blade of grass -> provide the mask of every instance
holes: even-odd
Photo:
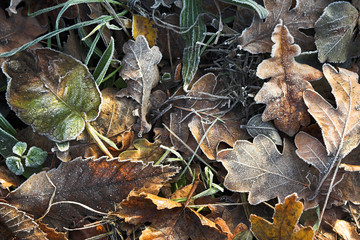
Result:
[[[109,45],[101,57],[93,73],[94,78],[98,86],[102,83],[105,75],[110,65],[111,61],[113,57],[114,51],[114,40],[111,36],[111,39]]]
[[[94,51],[96,48],[96,46],[100,38],[101,34],[99,31],[95,38],[93,42],[92,42],[87,55],[85,60],[85,64],[88,65],[89,62],[92,55],[93,55]]]
[[[15,129],[12,126],[4,117],[0,112],[0,127],[8,133],[15,137],[17,133]]]

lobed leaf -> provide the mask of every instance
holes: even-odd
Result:
[[[8,84],[6,96],[9,105],[24,122],[30,125],[39,133],[48,136],[51,140],[62,142],[74,139],[84,130],[86,121],[92,121],[96,119],[98,115],[101,102],[101,97],[100,92],[86,66],[77,60],[69,56],[57,51],[44,48],[21,52],[7,59],[2,66],[3,71],[8,79]]]
[[[308,170],[308,165],[296,156],[295,151],[295,147],[291,145],[288,141],[284,140],[284,149],[282,154],[277,150],[276,146],[271,139],[263,135],[259,135],[254,138],[253,143],[241,140],[235,142],[234,148],[220,151],[217,156],[217,161],[221,162],[228,172],[224,181],[224,186],[232,191],[239,192],[250,192],[248,197],[249,203],[255,205],[276,197],[283,199],[288,195],[295,192],[302,196],[308,185],[306,177]]]

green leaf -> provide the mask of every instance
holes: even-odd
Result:
[[[14,145],[19,141],[7,132],[0,128],[0,154],[5,158],[9,157],[9,156],[13,155],[12,149]]]
[[[24,171],[24,168],[22,162],[21,164],[21,159],[19,157],[11,156],[9,157],[7,157],[5,162],[7,166],[10,171],[17,175],[21,175]]]
[[[25,166],[28,167],[37,167],[43,164],[47,156],[47,152],[46,152],[39,148],[35,146],[32,146],[29,150],[27,156],[26,154],[25,162]]]
[[[114,52],[114,40],[111,36],[111,39],[109,45],[101,57],[94,71],[93,75],[96,80],[95,80],[97,85],[100,85],[103,81],[105,75],[108,69],[112,59]]]
[[[13,136],[14,136],[18,133],[16,131],[9,122],[5,119],[1,113],[0,114],[0,127]]]
[[[8,87],[6,95],[8,103],[18,116],[26,123],[32,126],[34,130],[49,137],[53,141],[60,142],[68,141],[76,138],[85,129],[85,122],[89,122],[94,120],[98,117],[101,101],[101,96],[98,88],[92,76],[85,65],[72,57],[57,51],[45,48],[38,48],[40,49],[29,50],[21,52],[7,59],[3,65],[3,71],[8,79]]]
[[[184,82],[184,90],[187,91],[190,83],[194,77],[199,65],[200,61],[200,53],[201,45],[197,43],[202,43],[205,38],[206,27],[202,15],[202,10],[201,1],[197,0],[183,0],[183,7],[180,16],[180,25],[182,32],[183,30],[182,37],[186,40],[186,45],[183,52],[183,58],[182,75]]]
[[[261,19],[265,19],[267,16],[268,15],[268,11],[264,7],[252,0],[220,0],[220,1],[234,5],[249,8],[256,11],[260,18]]]
[[[341,63],[346,61],[349,57],[359,55],[360,53],[359,40],[354,42],[353,39],[354,30],[358,21],[358,12],[356,8],[348,2],[342,2],[336,2],[329,5],[325,8],[323,13],[319,19],[315,22],[315,43],[319,52],[318,57],[321,63],[328,61],[331,62]]]
[[[17,142],[13,147],[12,149],[13,153],[21,157],[25,152],[27,148],[27,143],[23,142]]]

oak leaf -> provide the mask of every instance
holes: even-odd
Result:
[[[256,75],[263,79],[271,77],[270,81],[264,84],[255,97],[255,102],[268,104],[262,116],[263,121],[268,121],[273,119],[276,127],[290,136],[292,136],[299,130],[300,126],[307,126],[310,122],[310,118],[303,100],[303,91],[306,89],[313,89],[309,81],[317,80],[322,77],[322,73],[318,70],[305,64],[300,64],[295,61],[294,57],[299,55],[301,51],[300,47],[294,43],[294,39],[288,30],[288,28],[280,22],[275,28],[271,39],[275,43],[272,49],[271,58],[263,61],[258,66]]]
[[[253,143],[242,140],[236,141],[233,149],[226,149],[219,152],[216,159],[222,163],[228,172],[223,183],[225,187],[232,191],[241,192],[250,192],[248,199],[250,204],[255,205],[276,197],[283,199],[288,195],[295,192],[302,196],[305,194],[308,183],[306,177],[308,170],[308,165],[295,155],[295,147],[290,144],[286,139],[284,142],[284,149],[282,154],[277,150],[276,146],[271,139],[263,135],[259,135],[254,138]]]
[[[271,223],[266,220],[262,218],[252,214],[250,217],[251,225],[251,229],[255,236],[260,240],[312,240],[314,235],[314,230],[310,227],[304,227],[299,230],[294,232],[296,224],[297,224],[303,210],[303,205],[300,201],[296,201],[297,197],[296,193],[286,197],[284,204],[277,204],[275,207],[275,212],[273,218],[273,223]]]
[[[332,88],[332,92],[335,97],[337,107],[336,109],[321,96],[316,92],[312,90],[306,90],[304,93],[304,100],[309,109],[310,114],[313,116],[321,128],[323,137],[327,152],[328,157],[331,163],[323,177],[318,188],[320,188],[323,182],[333,169],[336,163],[338,163],[355,148],[359,145],[360,141],[360,86],[358,82],[358,76],[356,73],[340,68],[337,70],[330,65],[324,63],[323,70],[324,74]]]
[[[120,209],[115,213],[119,218],[124,218],[126,222],[136,225],[151,221],[151,226],[146,227],[139,239],[141,240],[160,239],[188,240],[189,239],[198,240],[217,239],[221,240],[226,239],[226,234],[221,232],[216,226],[215,223],[188,207],[184,208],[182,204],[168,199],[159,197],[151,194],[142,193],[138,195],[131,194],[128,198],[120,203]]]
[[[4,202],[0,202],[0,234],[1,232],[0,239],[19,239],[30,240],[32,239],[47,240],[46,234],[40,229],[39,225],[35,222],[33,218],[29,216],[26,212],[20,210],[14,206]]]
[[[139,35],[135,41],[131,40],[124,44],[123,49],[125,56],[123,59],[124,64],[120,73],[121,77],[127,80],[127,88],[120,90],[117,95],[119,97],[124,97],[124,96],[133,98],[136,102],[140,104],[139,115],[141,123],[140,130],[138,134],[141,137],[143,133],[149,132],[151,128],[151,124],[147,121],[146,116],[149,111],[151,106],[150,99],[151,90],[158,84],[159,78],[159,72],[157,66],[161,59],[162,55],[157,46],[150,48],[146,39],[143,35]]]
[[[308,36],[300,31],[300,29],[309,29],[314,27],[315,22],[320,16],[327,5],[333,1],[331,0],[296,0],[296,4],[294,8],[292,8],[293,1],[279,0],[264,0],[265,7],[269,13],[265,21],[264,21],[257,16],[255,16],[251,26],[243,31],[239,39],[239,43],[243,49],[253,54],[268,52],[270,52],[272,44],[271,37],[273,30],[281,18],[284,24],[288,27],[291,34],[295,38],[295,42],[299,44],[304,51],[315,49],[313,37]]]
[[[114,206],[114,202],[119,202],[126,198],[131,191],[142,191],[157,194],[162,185],[166,181],[176,173],[179,169],[168,166],[154,166],[151,164],[144,165],[142,162],[120,161],[118,159],[108,160],[104,157],[97,160],[88,159],[84,160],[79,158],[68,162],[63,162],[57,169],[53,169],[47,172],[42,172],[33,175],[19,187],[5,198],[9,203],[22,210],[33,215],[37,218],[41,217],[46,211],[52,198],[52,204],[61,201],[74,201],[80,203],[98,211],[106,212],[112,210]],[[60,231],[64,227],[69,227],[73,221],[76,222],[84,217],[95,213],[73,204],[59,203],[51,207],[50,211],[42,221],[52,227],[57,227]],[[54,198],[51,197],[55,194]]]

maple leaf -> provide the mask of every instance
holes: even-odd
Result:
[[[220,161],[228,171],[224,181],[224,186],[232,191],[241,192],[250,192],[248,199],[250,204],[255,205],[276,197],[283,199],[291,193],[296,192],[301,196],[304,194],[308,184],[305,177],[308,170],[308,165],[295,155],[294,147],[286,139],[284,142],[284,149],[282,154],[277,150],[276,146],[271,139],[263,135],[259,135],[254,138],[253,143],[242,140],[236,141],[233,149],[226,149],[219,152],[217,156],[217,161]]]
[[[298,130],[300,126],[307,126],[311,121],[302,97],[304,89],[313,89],[309,81],[317,80],[322,77],[322,73],[316,69],[305,64],[297,63],[294,58],[300,54],[301,50],[299,46],[294,44],[294,40],[287,28],[280,22],[275,28],[271,38],[274,43],[270,59],[265,60],[258,65],[257,72],[257,76],[263,79],[271,77],[270,81],[264,84],[255,97],[256,103],[265,103],[267,106],[262,116],[263,121],[268,121],[274,119],[274,123],[277,128],[292,137]]]
[[[13,236],[17,239],[31,240],[32,239],[47,240],[46,234],[40,229],[39,225],[35,222],[33,218],[26,213],[7,203],[0,202],[0,221],[2,226],[0,229],[1,236],[0,234],[1,239],[14,239]]]
[[[150,97],[151,89],[157,85],[159,80],[159,72],[157,66],[161,59],[162,55],[158,47],[155,46],[150,49],[147,40],[143,35],[139,35],[135,41],[131,40],[124,44],[123,49],[125,56],[123,60],[124,64],[121,70],[120,74],[122,78],[127,79],[127,88],[120,90],[117,96],[122,97],[124,96],[133,98],[137,103],[141,104],[139,118],[140,116],[141,126],[138,135],[141,137],[143,133],[149,132],[151,128],[151,124],[146,120],[146,116],[150,108]]]
[[[187,141],[189,134],[186,128],[189,128],[196,141],[200,144],[200,148],[208,158],[214,160],[216,156],[217,147],[220,142],[225,142],[231,146],[239,139],[245,139],[247,136],[245,129],[240,129],[241,122],[239,119],[239,114],[234,111],[227,112],[226,109],[222,109],[226,103],[225,98],[217,97],[217,95],[221,96],[221,85],[214,74],[210,73],[204,75],[193,84],[190,91],[184,96],[182,96],[183,101],[181,101],[174,103],[175,109],[170,115],[170,127],[173,132],[185,142]],[[172,134],[171,139],[173,144],[181,149],[182,145]]]
[[[291,35],[294,35],[295,40],[301,47],[304,51],[315,49],[314,41],[313,37],[306,35],[299,30],[313,28],[316,20],[320,17],[324,8],[333,0],[296,0],[296,6],[292,8],[292,1],[284,0],[264,0],[265,7],[269,13],[265,21],[264,21],[257,16],[255,16],[251,26],[245,29],[242,33],[239,39],[239,43],[243,49],[253,54],[257,54],[271,51],[272,42],[270,38],[273,30],[281,18],[285,25],[289,28]]]
[[[9,203],[28,213],[32,214],[37,218],[41,217],[47,210],[51,198],[53,203],[61,201],[75,201],[98,211],[108,211],[113,210],[114,202],[119,202],[127,197],[132,190],[137,191],[137,190],[157,194],[162,185],[166,181],[178,171],[177,168],[166,166],[153,166],[151,163],[146,165],[141,162],[110,160],[103,158],[96,160],[79,158],[68,162],[62,163],[57,169],[53,169],[47,172],[42,172],[33,175],[19,187],[5,198]],[[72,222],[94,213],[83,208],[77,205],[63,203],[52,206],[49,213],[43,218],[43,222],[59,229],[70,226]]]
[[[151,194],[142,193],[138,195],[131,194],[128,198],[120,203],[120,209],[115,213],[119,218],[124,218],[126,222],[136,225],[147,222],[151,222],[150,226],[146,227],[139,239],[141,240],[160,239],[170,239],[183,240],[194,239],[198,240],[217,239],[221,240],[226,239],[226,234],[221,232],[216,226],[216,224],[190,208],[181,206],[183,204]]]
[[[304,227],[299,230],[294,232],[296,224],[297,224],[303,210],[303,205],[300,201],[296,201],[297,197],[296,193],[286,197],[284,204],[277,204],[275,207],[275,211],[273,219],[273,224],[264,219],[255,215],[251,214],[250,218],[251,224],[251,229],[255,236],[260,240],[312,240],[314,235],[314,230],[310,227]]]

